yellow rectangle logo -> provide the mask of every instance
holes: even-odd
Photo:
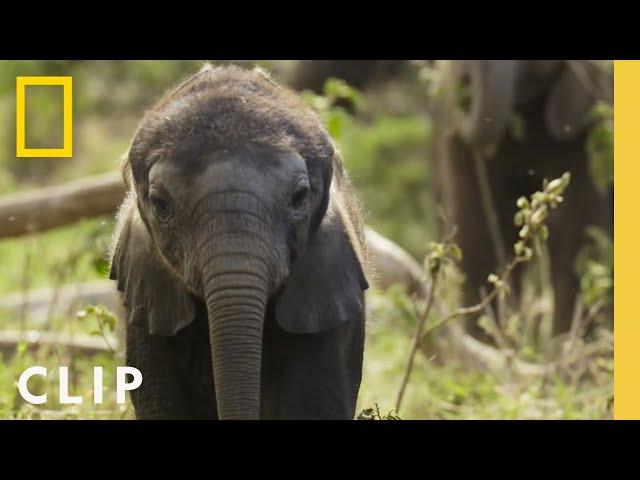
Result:
[[[16,79],[16,157],[56,157],[65,158],[72,157],[72,76],[18,76]],[[25,94],[27,86],[63,86],[63,148],[26,148],[26,133]]]

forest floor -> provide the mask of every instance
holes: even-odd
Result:
[[[399,416],[403,419],[596,419],[611,418],[613,381],[613,372],[602,371],[594,381],[571,384],[559,378],[534,380],[513,378],[498,374],[464,369],[454,364],[441,365],[419,353]],[[110,419],[133,418],[133,411],[129,402],[125,405],[116,405],[114,383],[115,367],[124,363],[121,349],[91,357],[73,355],[64,349],[42,348],[35,352],[27,351],[26,344],[20,344],[14,352],[0,354],[0,418],[87,418]],[[18,291],[23,284],[33,288],[67,283],[105,279],[104,244],[108,239],[111,226],[108,220],[97,219],[25,239],[13,239],[0,242],[0,257],[6,260],[0,268],[0,295]],[[408,355],[412,332],[399,312],[390,307],[371,312],[368,322],[362,383],[357,412],[378,406],[383,415],[393,409]],[[24,328],[62,332],[93,333],[101,337],[97,315],[78,316],[73,312],[52,313],[45,326],[24,318]],[[47,407],[27,404],[20,396],[17,387],[17,379],[24,369],[33,365],[44,365],[50,370],[46,385],[36,377],[29,384],[34,393],[49,392]],[[82,395],[85,401],[80,405],[60,405],[57,400],[58,386],[58,369],[60,365],[70,366],[71,394]],[[104,366],[104,404],[93,405],[93,366]],[[16,317],[0,312],[0,329],[16,328]],[[393,304],[385,295],[371,291],[370,296],[380,296],[373,304]]]

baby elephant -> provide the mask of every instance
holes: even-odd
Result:
[[[208,66],[166,94],[143,118],[122,165],[129,192],[120,210],[112,255],[110,278],[116,280],[127,315],[126,338],[127,365],[141,370],[144,383],[130,395],[138,418],[284,419],[353,419],[361,377],[365,324],[364,292],[368,287],[365,271],[364,231],[360,211],[337,150],[319,118],[292,92],[280,86],[259,70]]]

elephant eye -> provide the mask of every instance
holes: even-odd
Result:
[[[165,220],[170,217],[172,212],[169,203],[167,199],[155,192],[150,192],[150,201],[152,206],[153,212],[156,217],[161,220]]]
[[[297,210],[303,207],[308,197],[309,191],[309,186],[305,184],[300,184],[296,189],[293,194],[291,198],[291,207],[296,210]]]

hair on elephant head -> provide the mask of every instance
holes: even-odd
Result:
[[[358,205],[352,194],[338,152],[319,118],[293,93],[275,83],[264,72],[233,67],[206,67],[165,95],[145,116],[133,138],[123,166],[130,193],[121,208],[112,259],[111,278],[118,281],[130,323],[144,322],[151,336],[173,336],[193,322],[199,302],[207,312],[218,416],[223,419],[260,417],[262,327],[268,305],[274,305],[276,323],[286,332],[308,334],[323,332],[339,326],[363,311],[363,292],[368,286],[363,267],[365,260],[363,229]]]

